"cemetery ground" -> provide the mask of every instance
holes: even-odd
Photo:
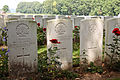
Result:
[[[28,78],[24,77],[17,80],[120,80],[120,72],[115,71],[111,71],[105,68],[104,64],[102,64],[101,68],[96,67],[98,66],[94,66],[94,64],[91,64],[89,67],[89,69],[85,69],[84,67],[80,67],[79,60],[79,51],[80,53],[79,47],[79,43],[75,43],[74,45],[73,58],[73,68],[70,70],[57,70],[54,65],[48,65],[46,59],[47,61],[47,46],[45,45],[39,46],[38,51],[38,72],[34,74],[25,75],[28,76],[26,77]],[[7,66],[8,61],[7,56],[6,57],[5,55],[1,61],[0,68],[0,80],[13,80],[13,79],[9,77],[8,72],[8,64]],[[5,46],[1,46],[0,49],[1,50],[2,48],[7,49],[7,47]],[[3,52],[2,50],[1,52]]]

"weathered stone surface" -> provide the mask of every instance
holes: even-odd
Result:
[[[38,64],[37,59],[37,29],[36,25],[37,26],[35,21],[21,20],[15,20],[17,21],[13,21],[7,22],[8,32],[8,47],[10,51],[8,55],[9,55],[9,66],[10,74],[17,75],[22,75],[24,73],[32,72],[36,72],[37,70],[37,62]]]
[[[86,20],[82,20],[80,24],[80,60],[83,61],[86,59],[88,62],[88,63],[93,62],[97,59],[100,59],[101,61],[102,55],[102,49],[103,35],[103,20],[99,19],[84,19]]]
[[[113,41],[113,36],[114,34],[112,32],[113,29],[117,27],[119,28],[120,26],[120,18],[110,18],[112,19],[108,19],[106,22],[106,27],[105,36],[105,52],[107,52],[110,56],[111,54],[110,49],[107,48],[109,48],[106,44],[111,44]],[[107,59],[108,58],[105,53],[105,58]]]
[[[68,69],[72,68],[72,24],[71,20],[67,19],[56,19],[48,21],[47,26],[47,48],[49,49],[52,45],[53,44],[49,41],[52,39],[56,39],[62,43],[56,45],[58,48],[59,49],[56,54],[58,55],[56,56],[60,57],[59,61],[63,64],[60,66],[62,69]],[[47,52],[47,53],[47,54],[49,58],[51,53],[49,52]]]

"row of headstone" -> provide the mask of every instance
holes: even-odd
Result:
[[[31,20],[31,16],[26,19],[24,18],[18,19],[20,18],[12,19],[11,21],[11,19],[7,22],[8,32],[8,48],[10,49],[9,56],[9,67],[11,74],[15,74],[17,75],[23,73],[21,74],[28,72],[33,72],[37,71],[37,27],[36,22]],[[60,58],[59,61],[62,63],[61,68],[64,69],[68,69],[72,68],[72,27],[73,21],[69,19],[64,19],[64,17],[60,17],[56,19],[54,19],[55,17],[50,16],[50,18],[44,16],[43,21],[46,20],[45,23],[47,24],[43,24],[43,25],[47,26],[47,48],[49,49],[52,45],[52,44],[49,40],[53,39],[57,39],[61,42],[58,46],[57,44],[58,49],[57,54]],[[81,61],[85,59],[89,62],[88,63],[92,61],[93,62],[97,60],[97,59],[101,60],[102,58],[102,51],[103,33],[103,28],[104,24],[102,23],[105,22],[101,19],[97,18],[93,18],[81,20],[81,18],[80,19],[81,21],[80,22],[78,18],[78,22],[77,25],[80,25],[80,36],[80,61]],[[106,28],[106,43],[110,43],[112,41],[111,34],[112,34],[111,32],[114,25],[120,25],[120,18],[114,18],[116,19],[112,19],[108,20]],[[49,58],[50,55],[50,54],[51,53],[47,52]],[[40,18],[39,16],[38,21],[39,22]],[[18,68],[16,67],[17,65],[18,67]],[[17,72],[18,74],[15,73]],[[37,15],[36,17],[38,17]],[[42,25],[42,21],[41,23]],[[54,20],[51,20],[52,19]]]
[[[111,17],[107,16],[98,16],[100,17],[96,16],[74,16],[70,15],[70,16],[65,15],[67,16],[61,15],[52,16],[50,15],[7,15],[7,17],[6,21],[10,20],[14,20],[18,19],[16,20],[21,19],[31,19],[31,21],[33,17],[35,20],[33,20],[40,24],[41,27],[46,27],[47,23],[48,20],[55,19],[71,19],[72,21],[72,26],[74,30],[74,26],[80,26],[80,22],[79,21],[83,19],[87,19],[96,18],[100,18],[104,20],[105,20],[104,23],[106,20],[107,19],[112,18],[112,15]],[[115,16],[113,17],[118,17],[119,16]],[[105,25],[103,28],[105,29]]]
[[[81,30],[80,35],[80,61],[83,62],[85,60],[87,60],[88,63],[93,62],[95,62],[97,66],[98,65],[101,65],[102,61],[102,57],[103,53],[102,55],[103,49],[102,51],[103,45],[103,34],[104,24],[104,20],[99,18],[93,18],[89,19],[85,19],[81,21],[80,22],[80,32]],[[54,38],[59,40],[62,43],[59,46],[59,51],[57,53],[59,57],[60,55],[60,60],[62,64],[63,62],[63,66],[60,66],[64,69],[67,69],[71,67],[72,66],[68,64],[71,60],[72,61],[71,57],[72,53],[71,52],[73,51],[68,49],[72,49],[72,40],[71,42],[72,36],[71,34],[72,32],[73,31],[68,28],[66,29],[67,26],[65,24],[69,25],[70,26],[69,24],[72,24],[72,20],[71,19],[71,23],[67,24],[67,18],[65,22],[64,19],[55,20],[57,19],[55,19],[53,20],[48,21],[47,32],[47,38],[48,44],[47,42],[48,50],[51,46],[50,39],[54,39]],[[114,25],[118,25],[119,28],[120,26],[119,27],[120,23],[120,18],[113,18],[115,19],[111,19],[107,21],[107,25],[106,28],[107,28],[105,47],[108,42],[111,43],[112,43],[112,36],[111,36],[113,28],[116,26]],[[64,45],[64,48],[61,48],[62,45]],[[68,56],[67,52],[70,51]],[[64,64],[65,60],[67,63]],[[50,55],[48,51],[48,56]],[[67,64],[68,65],[70,66],[68,68]],[[61,54],[66,53],[63,55]],[[70,38],[67,37],[70,36]],[[110,30],[109,28],[110,26]],[[67,39],[67,43],[66,41]],[[109,51],[108,49],[107,51]],[[65,64],[66,66],[64,66]],[[63,43],[65,44],[62,44]]]

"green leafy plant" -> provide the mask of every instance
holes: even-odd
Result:
[[[94,65],[94,62],[92,62],[88,63],[88,61],[86,57],[87,56],[89,55],[86,54],[86,50],[84,49],[81,56],[82,56],[82,63],[81,61],[82,64],[81,65],[83,69],[84,72],[99,73],[99,74],[103,73],[103,69],[102,66],[98,66]]]
[[[89,64],[87,71],[93,73],[101,73],[99,74],[103,73],[103,69],[102,66],[95,66],[93,62],[90,62],[90,66]]]
[[[52,46],[48,49],[50,57],[49,60],[51,65],[55,65],[53,66],[56,67],[56,68],[61,66],[61,62],[57,60],[61,58],[57,55],[56,55],[58,48],[57,46],[59,46],[57,45],[61,43],[57,41],[59,40],[55,39],[51,39],[50,41],[52,44]]]
[[[3,48],[1,49],[0,50],[0,78],[8,76],[8,54],[9,50]]]
[[[38,45],[42,45],[46,44],[46,28],[41,27],[37,27],[37,39]]]
[[[2,41],[1,45],[2,45],[6,46],[7,44],[7,39],[8,35],[7,37],[7,31],[8,31],[7,27],[3,27],[5,28],[0,28],[1,35],[0,35],[2,39],[1,43]]]
[[[39,73],[38,71],[39,75],[39,79],[46,80],[62,79],[64,79],[65,78],[69,80],[70,79],[74,80],[77,76],[78,78],[78,74],[70,71],[64,70],[59,69],[58,66],[61,66],[61,63],[56,59],[60,59],[59,58],[56,54],[57,50],[58,50],[57,45],[58,45],[61,43],[56,40],[58,39],[53,39],[51,40],[50,40],[52,44],[52,46],[48,49],[49,53],[51,56],[49,57],[47,57],[47,51],[45,51],[41,53],[39,53],[38,58],[38,63]],[[51,61],[48,63],[47,60]]]
[[[105,52],[107,56],[108,56],[110,60],[108,64],[108,62],[105,63],[107,64],[109,69],[112,70],[110,69],[120,71],[118,67],[119,65],[120,67],[119,61],[120,63],[120,51],[119,53],[120,49],[120,45],[119,47],[120,43],[120,36],[119,38],[120,34],[119,28],[114,28],[112,32],[113,34],[114,32],[113,39],[113,40],[111,44],[105,44],[107,45],[109,50],[111,51],[109,52],[111,53]]]
[[[8,55],[9,49],[6,48],[0,48],[0,78],[4,78],[4,77],[8,76]],[[1,37],[2,35],[2,46],[6,47],[5,46],[7,45],[7,27],[3,27],[5,28],[0,28],[0,29],[2,32]]]
[[[80,39],[79,34],[80,27],[78,26],[73,27],[75,28],[73,31],[73,42],[79,42]]]

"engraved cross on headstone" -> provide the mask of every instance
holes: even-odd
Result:
[[[22,48],[22,52],[23,50],[22,55],[17,55],[18,59],[19,57],[23,57],[23,67],[24,65],[24,58],[28,56],[30,56],[30,54],[25,54],[24,50],[26,49],[24,48]]]

